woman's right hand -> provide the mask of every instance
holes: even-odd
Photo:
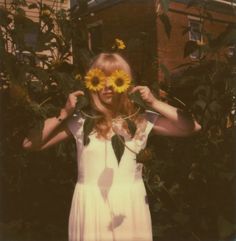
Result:
[[[64,119],[65,119],[71,115],[74,111],[77,103],[77,97],[82,96],[80,95],[84,95],[84,92],[80,90],[70,93],[67,99],[67,101],[64,107],[64,108],[61,109],[60,117]]]

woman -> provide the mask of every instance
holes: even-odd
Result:
[[[175,136],[187,136],[200,130],[201,126],[191,117],[186,117],[176,108],[160,101],[154,97],[148,87],[142,86],[130,87],[132,76],[130,67],[123,57],[114,53],[102,53],[95,58],[85,78],[86,87],[90,90],[90,101],[92,109],[96,111],[95,116],[82,111],[73,115],[79,95],[84,95],[83,91],[76,91],[70,94],[64,108],[60,111],[60,116],[47,119],[41,136],[36,133],[31,133],[30,137],[26,138],[23,143],[23,148],[34,150],[42,150],[70,137],[74,136],[77,145],[78,179],[76,184],[72,202],[69,220],[69,241],[152,241],[152,235],[150,214],[146,196],[146,192],[142,178],[142,166],[136,162],[136,154],[146,146],[148,136],[151,131],[156,134]],[[160,114],[152,112],[141,112],[129,98],[128,94],[138,92],[147,105]],[[115,152],[112,139],[115,135],[125,148],[120,156]],[[90,133],[85,135],[83,127],[86,119],[93,119],[94,127]],[[132,132],[126,119],[136,124],[136,131]]]

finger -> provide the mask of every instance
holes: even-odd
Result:
[[[142,86],[135,86],[131,91],[130,93],[133,93],[137,91],[138,90],[140,90],[144,87]]]
[[[140,91],[142,93],[146,93],[147,91],[147,89],[143,88],[141,88]]]
[[[78,100],[78,96],[76,96],[73,94],[70,95],[68,101],[69,99],[70,104],[74,106],[76,104]]]
[[[148,96],[149,94],[149,92],[145,89],[141,90],[140,91],[141,96]]]
[[[144,100],[145,99],[148,97],[146,93],[142,93],[141,96]]]
[[[84,95],[84,92],[80,90],[76,91],[72,93],[75,97],[76,96]]]

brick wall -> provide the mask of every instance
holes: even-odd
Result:
[[[189,40],[189,34],[182,35],[183,26],[184,27],[188,26],[188,16],[197,17],[198,13],[198,9],[186,8],[186,5],[179,3],[171,3],[169,12],[168,13],[172,26],[171,36],[169,40],[166,34],[165,35],[163,25],[158,18],[157,23],[157,51],[159,59],[159,62],[165,64],[172,72],[175,67],[181,64],[193,61],[195,60],[189,57],[185,58],[183,55],[185,42]],[[211,12],[212,17],[214,21],[204,20],[204,27],[212,36],[216,36],[226,28],[228,22],[236,22],[235,16],[225,14],[217,12]],[[163,76],[160,70],[158,76],[159,81],[163,81]],[[224,57],[224,52],[222,52],[220,57]]]
[[[86,18],[87,24],[92,24],[98,22],[102,22],[102,37],[103,47],[110,47],[116,37],[123,39],[127,45],[129,51],[126,53],[133,68],[140,78],[148,81],[157,77],[159,81],[163,81],[163,76],[160,70],[155,75],[155,68],[158,64],[155,60],[155,56],[158,56],[158,62],[166,65],[166,67],[172,71],[177,66],[190,61],[194,61],[194,59],[188,57],[184,59],[183,54],[185,42],[189,40],[189,34],[182,35],[183,27],[188,25],[188,16],[191,15],[196,17],[198,14],[198,9],[186,8],[186,5],[182,3],[171,2],[168,14],[169,15],[172,26],[171,36],[169,40],[164,30],[163,25],[156,17],[155,13],[154,0],[140,1],[129,0],[129,1],[122,2],[106,8],[102,10],[96,11]],[[204,20],[204,24],[206,28],[211,34],[216,36],[219,33],[224,30],[227,23],[225,22],[236,22],[235,16],[232,16],[217,12],[211,12],[214,21]],[[153,63],[155,67],[153,69]]]

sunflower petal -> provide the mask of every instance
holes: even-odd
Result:
[[[109,82],[112,87],[113,87],[114,91],[120,93],[124,92],[129,88],[131,81],[130,77],[125,71],[121,70],[116,70],[109,78]]]
[[[105,83],[106,77],[103,71],[97,68],[94,68],[89,71],[85,77],[85,84],[86,88],[87,88],[92,91],[99,91],[105,87]]]

